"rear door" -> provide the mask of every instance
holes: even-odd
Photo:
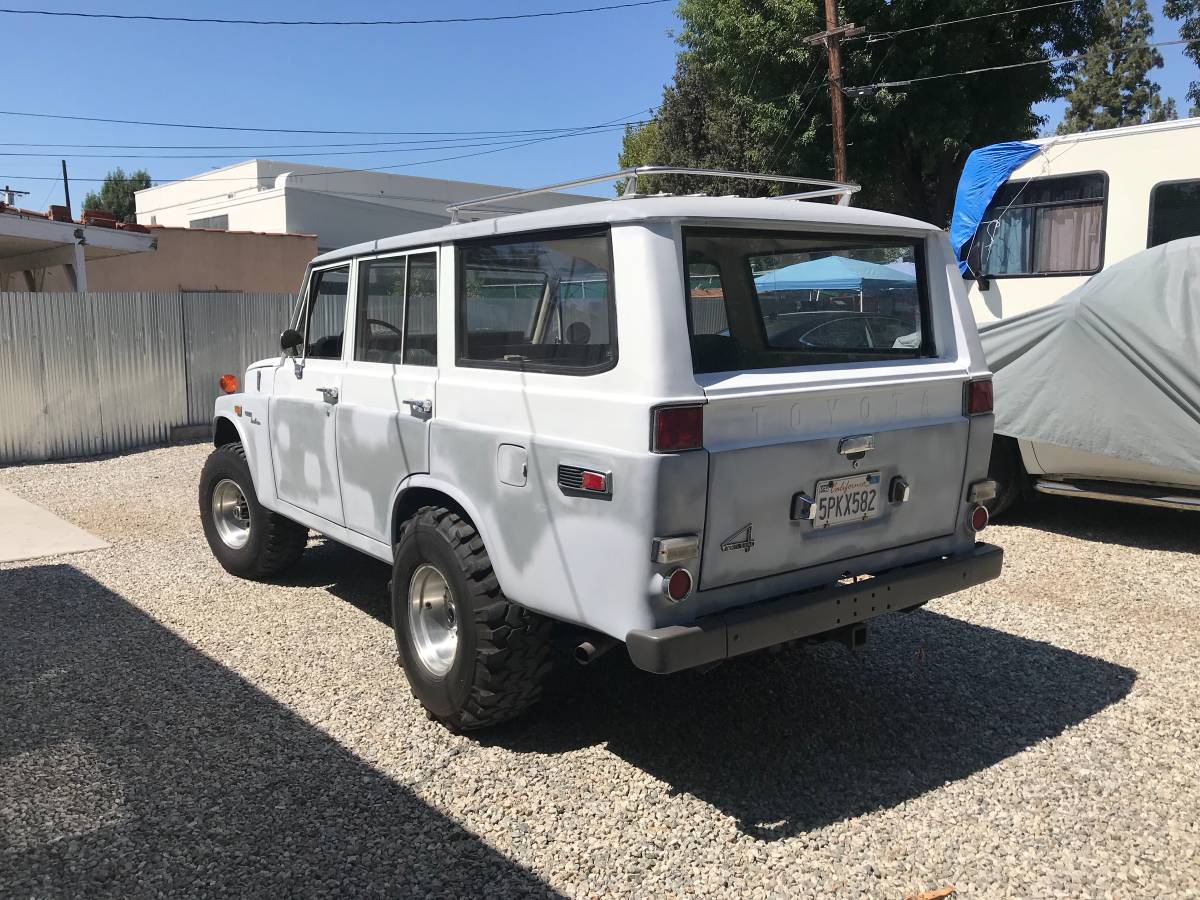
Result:
[[[437,373],[437,335],[436,330],[438,251],[431,249],[358,261],[353,348],[344,377],[337,412],[337,443],[342,493],[347,527],[384,543],[391,541],[391,504],[400,481],[412,474],[428,472],[429,425],[434,414]]]
[[[689,305],[694,370],[707,398],[704,416],[705,447],[709,452],[709,493],[700,587],[719,587],[930,540],[954,532],[960,513],[969,424],[962,411],[966,372],[937,362],[931,333],[923,238],[902,236],[838,235],[688,229],[684,236],[692,294]],[[884,330],[895,335],[890,344],[878,337]]]
[[[346,325],[349,265],[341,264],[312,271],[298,327],[305,336],[301,356],[286,362],[276,375],[270,405],[269,424],[272,458],[277,494],[282,500],[337,524],[344,524],[335,439],[337,420],[335,415],[345,371],[343,348]]]

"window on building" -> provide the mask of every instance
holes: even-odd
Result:
[[[968,247],[966,259],[969,270],[978,277],[1060,274],[1092,274],[1101,268],[1107,179],[1102,173],[1010,181],[997,191]]]
[[[1192,180],[1158,184],[1152,189],[1150,197],[1149,230],[1147,246],[1152,247],[1174,240],[1200,235],[1200,180]]]
[[[189,227],[195,229],[205,229],[228,230],[229,226],[229,220],[228,215],[216,215],[218,216],[205,217],[189,221]]]
[[[318,270],[312,276],[305,327],[305,357],[312,359],[341,359],[345,324],[345,315],[349,276],[349,266]]]
[[[468,365],[573,371],[595,371],[612,366],[616,359],[615,325],[611,292],[611,245],[607,230],[601,232],[573,233],[535,238],[480,241],[460,244],[458,307],[462,327],[459,360]]]

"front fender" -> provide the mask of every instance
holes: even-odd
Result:
[[[247,403],[245,394],[231,394],[218,397],[215,402],[213,423],[214,433],[214,443],[227,443],[218,439],[219,431],[232,427],[244,449],[255,492],[261,504],[269,509],[274,509],[276,505],[276,495],[270,456],[269,434],[266,428],[267,418],[266,397],[255,396]]]

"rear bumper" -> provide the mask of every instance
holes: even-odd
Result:
[[[1004,550],[994,545],[979,543],[968,553],[891,570],[869,580],[778,597],[702,618],[692,624],[630,631],[625,639],[632,662],[641,669],[664,675],[862,622],[887,612],[909,609],[931,600],[993,579],[1001,573]]]

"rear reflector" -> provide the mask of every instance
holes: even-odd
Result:
[[[993,412],[993,385],[990,378],[970,381],[966,384],[965,407],[965,414],[969,416],[989,413]]]
[[[659,453],[669,453],[700,449],[703,445],[703,407],[698,405],[661,407],[653,410],[651,451]]]
[[[223,393],[230,394],[237,392],[239,387],[239,381],[236,375],[232,374],[223,374],[219,380],[219,386]]]
[[[989,515],[986,507],[980,505],[975,507],[971,510],[970,517],[970,525],[972,530],[977,533],[982,531],[987,527],[989,520]]]
[[[558,483],[561,490],[569,496],[592,495],[602,496],[606,498],[611,496],[612,488],[611,474],[604,472],[585,469],[581,467],[566,465],[558,465]]]
[[[670,601],[679,602],[685,599],[690,595],[693,582],[690,574],[686,569],[680,568],[673,571],[664,583],[664,594]]]
[[[589,471],[583,471],[581,478],[581,489],[585,491],[604,493],[608,491],[607,478],[605,474]]]

